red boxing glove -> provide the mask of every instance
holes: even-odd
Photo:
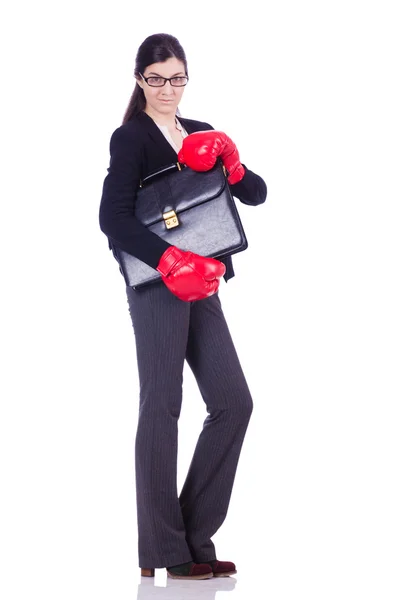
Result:
[[[224,165],[229,173],[228,180],[229,184],[234,184],[240,181],[244,176],[245,170],[240,161],[239,154],[235,144],[226,134],[220,131],[210,130],[193,132],[183,139],[183,143],[178,155],[178,161],[197,171],[207,171],[213,167],[218,157],[222,159]]]
[[[202,299],[210,296],[218,291],[220,283],[220,279],[224,274],[226,270],[225,264],[216,259],[204,257],[193,253],[189,251],[184,251],[175,246],[170,246],[162,255],[156,269],[161,273],[163,281],[170,291],[180,299],[186,301],[193,301]]]

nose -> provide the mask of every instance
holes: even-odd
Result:
[[[173,93],[173,88],[170,82],[171,81],[166,81],[165,85],[162,88],[162,93],[166,93],[169,94],[170,92]]]

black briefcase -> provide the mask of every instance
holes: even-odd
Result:
[[[226,176],[226,170],[219,158],[210,171],[198,172],[178,163],[174,163],[149,175],[142,181],[136,197],[134,215],[151,231],[178,248],[204,256],[219,259],[245,250],[249,245]],[[160,281],[162,276],[158,271],[131,254],[113,246],[113,252],[127,285],[135,289]]]

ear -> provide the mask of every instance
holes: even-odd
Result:
[[[143,89],[143,84],[141,78],[135,77],[137,78],[135,78],[139,86]]]

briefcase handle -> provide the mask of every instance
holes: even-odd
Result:
[[[149,174],[142,180],[141,179],[139,185],[141,189],[144,183],[145,184],[153,180],[157,177],[175,171],[179,170],[180,171],[184,168],[186,168],[186,165],[182,163],[177,162],[166,166],[154,172]],[[216,164],[221,163],[225,177],[227,176],[226,169],[221,160],[219,158]]]
[[[140,180],[140,187],[143,187],[143,184],[145,184],[149,182],[154,180],[156,177],[175,171],[179,170],[180,171],[187,166],[177,162],[166,166],[148,175],[142,180]]]

